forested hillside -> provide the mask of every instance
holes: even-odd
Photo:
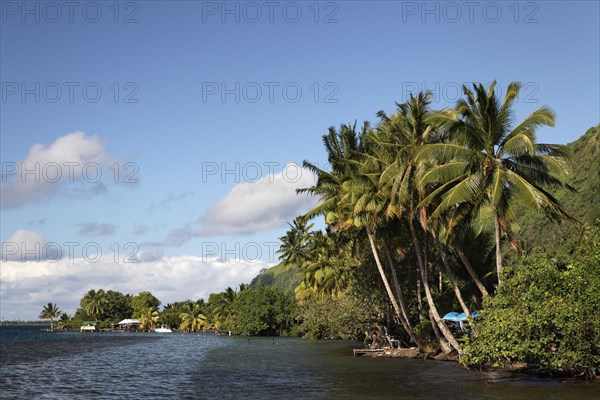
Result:
[[[259,287],[260,285],[271,286],[282,291],[293,294],[296,287],[301,283],[303,276],[302,274],[297,266],[288,266],[282,263],[263,271],[250,282],[250,288],[255,289]]]
[[[573,157],[573,166],[570,183],[577,191],[574,193],[565,188],[559,188],[552,191],[556,198],[571,215],[576,218],[584,225],[592,225],[594,221],[600,217],[600,124],[595,127],[591,128],[581,137],[568,145]],[[560,258],[572,254],[581,230],[574,224],[564,221],[560,224],[550,222],[542,214],[536,213],[531,210],[525,211],[521,208],[517,210],[520,229],[518,235],[520,241],[525,249],[530,249],[537,246],[543,247],[545,251]]]

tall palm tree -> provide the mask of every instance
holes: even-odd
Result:
[[[378,148],[370,143],[373,133],[371,130],[364,140],[369,144],[361,154],[362,158],[358,174],[344,184],[344,195],[340,201],[339,206],[349,208],[347,220],[343,223],[345,227],[351,227],[361,229],[365,231],[380,276],[398,319],[413,342],[420,347],[421,343],[414,333],[410,321],[400,285],[398,281],[396,270],[385,235],[379,235],[378,241],[376,232],[386,225],[385,209],[389,206],[390,199],[385,190],[385,186],[381,184],[380,178],[387,165],[376,152]],[[391,271],[397,298],[394,296],[378,252],[381,244],[388,261],[388,266]]]
[[[51,324],[50,330],[53,331],[53,321],[55,318],[59,318],[63,313],[56,304],[50,302],[47,305],[43,306],[42,312],[40,313],[39,318],[44,319],[49,319]]]
[[[331,172],[326,171],[306,161],[303,166],[314,172],[317,176],[317,183],[312,187],[297,190],[299,193],[306,192],[320,196],[321,203],[307,213],[305,217],[309,218],[319,215],[324,215],[327,223],[333,226],[335,230],[359,230],[365,232],[368,238],[375,262],[387,294],[396,314],[415,343],[420,343],[404,319],[402,311],[394,295],[386,275],[378,253],[375,236],[377,225],[381,220],[382,205],[385,200],[381,198],[380,194],[375,194],[373,174],[363,174],[359,171],[364,151],[364,139],[371,130],[369,124],[365,122],[360,133],[356,129],[356,125],[342,125],[339,132],[334,128],[330,128],[328,134],[323,136],[323,141],[331,168]]]
[[[85,294],[81,301],[81,306],[90,317],[93,317],[97,320],[103,313],[107,304],[106,294],[104,290],[100,289],[96,291],[92,289]]]
[[[423,238],[427,241],[427,222],[428,216],[427,209],[419,204],[425,192],[419,182],[424,170],[424,164],[416,159],[416,155],[423,145],[438,141],[438,131],[428,122],[432,114],[429,107],[431,100],[431,94],[420,92],[415,96],[411,94],[407,102],[397,105],[397,113],[388,117],[382,110],[378,114],[381,120],[377,141],[380,146],[389,146],[393,148],[394,160],[388,163],[387,167],[379,177],[381,186],[387,188],[389,195],[387,214],[407,223],[417,260],[419,273],[429,308],[429,313],[432,320],[452,348],[460,352],[461,348],[455,337],[445,324],[437,309],[429,283],[428,258],[428,249],[421,244]],[[439,342],[445,351],[449,350],[444,342]],[[422,235],[417,230],[419,225],[423,229]]]
[[[424,200],[426,204],[435,198],[441,199],[433,215],[466,203],[477,211],[486,206],[492,209],[496,250],[496,267],[499,285],[502,277],[502,234],[510,234],[510,208],[516,201],[543,213],[553,220],[572,219],[546,188],[557,185],[569,187],[565,182],[567,167],[570,158],[565,146],[537,143],[536,130],[541,126],[554,126],[554,113],[549,107],[540,107],[518,124],[513,124],[513,103],[518,96],[521,84],[517,82],[510,83],[502,102],[495,94],[495,81],[488,90],[481,84],[473,84],[473,91],[463,85],[464,98],[458,101],[455,109],[441,111],[434,117],[447,129],[449,142],[423,145],[418,158],[435,158],[440,164],[429,171],[423,178],[423,183],[437,182],[442,184]]]

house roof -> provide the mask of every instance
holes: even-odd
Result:
[[[139,320],[135,319],[124,319],[117,324],[120,325],[127,325],[140,324]]]

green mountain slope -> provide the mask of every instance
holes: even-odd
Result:
[[[551,191],[569,213],[585,225],[592,225],[596,219],[600,218],[600,125],[590,129],[576,141],[567,145],[573,154],[573,168],[570,183],[578,192],[573,193],[563,188]],[[572,252],[580,234],[576,226],[570,222],[552,223],[542,215],[529,211],[517,210],[517,221],[520,227],[519,236],[523,243],[525,248],[531,248],[537,246],[543,247],[547,252],[555,256],[563,256]]]
[[[250,282],[250,287],[254,289],[261,285],[271,286],[275,288],[289,293],[294,294],[294,289],[299,285],[303,278],[297,266],[293,266],[287,267],[282,263],[263,271]]]

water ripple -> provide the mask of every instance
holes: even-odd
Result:
[[[5,399],[225,399],[431,399],[450,396],[462,399],[577,399],[600,398],[600,386],[596,384],[569,384],[500,373],[484,374],[467,370],[455,364],[423,360],[367,359],[353,357],[351,350],[354,344],[347,342],[313,342],[291,338],[246,338],[224,337],[207,334],[120,334],[40,333],[39,328],[21,327],[15,331],[0,327],[0,398]]]

